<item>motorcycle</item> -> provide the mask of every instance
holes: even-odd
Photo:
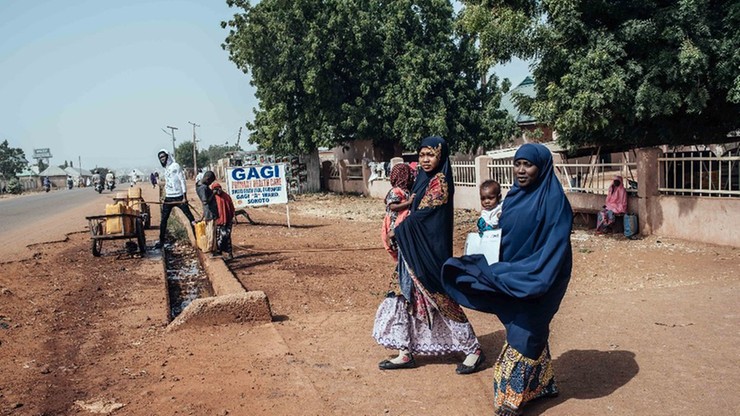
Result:
[[[45,183],[44,189],[45,187],[45,192],[47,192],[47,194],[50,190],[51,186],[48,182],[46,185]]]
[[[94,189],[94,190],[100,194],[103,191],[104,187],[102,183],[103,182],[95,182]]]
[[[106,183],[106,187],[109,191],[113,191],[113,190],[115,187],[115,182],[113,181],[107,181]]]

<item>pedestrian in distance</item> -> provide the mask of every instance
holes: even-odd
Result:
[[[205,171],[201,180],[197,183],[196,190],[197,194],[203,206],[203,212],[202,217],[199,221],[205,221],[205,236],[208,244],[203,248],[203,252],[209,252],[215,255],[214,251],[215,247],[215,222],[219,216],[218,208],[214,193],[210,186],[215,180],[215,174],[211,171]]]
[[[525,144],[516,151],[514,158],[514,173],[516,180],[504,200],[500,222],[502,238],[499,262],[489,265],[484,255],[472,255],[446,260],[442,270],[442,282],[447,293],[456,301],[465,307],[497,315],[506,330],[506,341],[494,367],[494,406],[496,415],[511,416],[521,415],[523,405],[535,399],[558,396],[551,359],[548,339],[550,322],[558,310],[570,280],[572,265],[572,251],[570,237],[572,226],[572,209],[554,170],[552,154],[548,148],[540,144]]]
[[[418,148],[420,169],[417,175],[411,193],[416,195],[411,206],[411,213],[388,234],[390,239],[395,239],[398,249],[397,277],[393,282],[396,287],[387,294],[377,311],[372,336],[381,346],[399,350],[399,356],[379,362],[379,369],[386,370],[411,368],[416,366],[414,355],[435,355],[462,352],[466,355],[465,360],[456,367],[457,374],[469,374],[479,370],[484,360],[477,337],[462,308],[445,293],[440,280],[441,267],[445,260],[452,256],[454,210],[453,206],[454,188],[448,145],[442,137],[428,137],[423,140]]]
[[[180,166],[174,159],[165,149],[161,149],[158,153],[158,158],[164,170],[165,188],[165,196],[162,207],[160,226],[159,241],[155,244],[155,249],[163,247],[165,240],[165,236],[167,227],[167,223],[173,207],[179,208],[185,215],[190,222],[194,236],[195,232],[194,226],[195,220],[188,204],[186,183],[184,173]]]
[[[218,218],[216,222],[217,249],[216,254],[226,253],[228,259],[233,259],[233,248],[231,238],[232,227],[235,216],[235,208],[232,200],[228,192],[224,191],[218,182],[214,182],[210,185],[215,195],[218,211]]]
[[[154,173],[156,172],[152,172],[150,175],[150,181],[152,185],[153,189],[157,187],[156,186],[158,181],[158,176]]]

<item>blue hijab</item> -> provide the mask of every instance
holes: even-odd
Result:
[[[411,192],[415,195],[410,214],[401,224],[397,225],[394,232],[403,258],[419,280],[430,293],[444,293],[440,280],[440,273],[443,262],[452,255],[452,242],[454,211],[453,207],[454,191],[452,172],[449,159],[449,148],[444,138],[433,136],[423,139],[417,150],[429,147],[439,152],[439,163],[436,169],[427,173],[420,166]],[[410,300],[409,293],[404,293]]]
[[[442,277],[444,288],[451,297],[463,306],[497,315],[507,329],[507,342],[520,353],[529,358],[537,359],[547,344],[549,333],[549,324],[558,309],[570,279],[572,264],[572,251],[570,241],[572,225],[572,210],[554,170],[551,151],[541,144],[526,144],[517,149],[514,161],[525,159],[538,167],[538,175],[534,183],[522,188],[516,181],[503,202],[500,224],[502,231],[502,241],[499,262],[489,266],[483,256],[475,255],[449,259],[443,266]]]

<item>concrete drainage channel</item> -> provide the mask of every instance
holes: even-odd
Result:
[[[195,299],[213,296],[213,290],[206,274],[199,262],[196,250],[189,242],[182,242],[178,241],[173,244],[167,244],[163,251],[168,297],[169,322],[176,317]]]
[[[168,330],[176,330],[182,327],[223,324],[236,322],[249,323],[264,323],[273,321],[268,299],[263,291],[247,291],[229,269],[221,258],[211,258],[196,248],[195,239],[188,221],[179,210],[173,210],[177,218],[186,228],[190,242],[190,248],[176,248],[163,251],[165,275],[167,279],[168,318],[172,320],[168,326]]]

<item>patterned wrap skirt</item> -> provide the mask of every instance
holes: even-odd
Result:
[[[420,283],[401,256],[399,262],[397,282],[401,288],[400,293],[410,293],[411,303],[404,295],[391,291],[381,303],[377,311],[372,335],[378,344],[391,349],[406,349],[415,354],[428,355],[436,355],[457,352],[468,354],[474,353],[481,347],[471,325],[459,305],[446,295],[429,293]]]
[[[518,409],[527,402],[542,397],[553,397],[558,394],[548,345],[537,360],[530,359],[522,355],[506,342],[494,366],[494,378],[493,382],[494,394],[494,405],[496,409],[508,408],[513,409]]]

